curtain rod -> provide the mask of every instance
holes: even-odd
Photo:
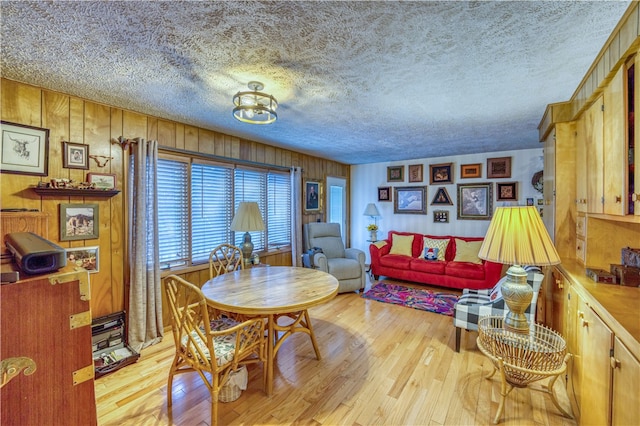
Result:
[[[171,153],[186,154],[196,157],[204,158],[208,159],[215,160],[237,164],[246,165],[263,168],[269,168],[282,171],[290,171],[291,167],[286,166],[282,166],[266,163],[262,163],[234,158],[226,157],[210,154],[186,150],[170,147],[163,146],[159,146],[160,150],[171,152]]]

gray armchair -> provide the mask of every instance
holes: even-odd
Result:
[[[323,253],[316,253],[313,257],[313,264],[315,268],[328,273],[337,278],[339,282],[338,293],[357,291],[364,288],[366,280],[365,271],[365,255],[363,251],[355,248],[345,248],[341,235],[340,225],[336,223],[320,223],[316,222],[303,225],[303,238],[305,251],[313,247],[318,247],[322,249]]]

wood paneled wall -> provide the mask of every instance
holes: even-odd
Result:
[[[1,119],[5,121],[50,129],[48,157],[49,165],[48,177],[30,176],[4,173],[0,175],[2,208],[17,208],[36,209],[49,213],[51,220],[46,238],[64,247],[100,246],[99,272],[91,275],[92,298],[91,304],[93,318],[125,309],[127,268],[126,251],[127,235],[126,222],[127,212],[125,191],[111,198],[83,197],[39,196],[28,188],[53,178],[66,178],[85,182],[87,173],[116,173],[118,189],[122,189],[127,175],[127,155],[119,145],[111,142],[119,137],[157,139],[161,147],[171,148],[284,167],[298,166],[303,168],[305,178],[324,181],[327,175],[349,178],[349,166],[344,164],[283,149],[188,125],[114,107],[6,79],[0,79]],[[99,205],[99,239],[65,242],[59,241],[59,207],[60,203],[95,203]],[[62,141],[88,144],[90,153],[111,158],[104,168],[91,158],[89,170],[66,169],[62,167]],[[276,252],[262,259],[273,264],[291,263],[290,253]],[[200,284],[208,276],[208,271],[190,270],[184,277]],[[320,215],[303,215],[303,223],[325,219]]]

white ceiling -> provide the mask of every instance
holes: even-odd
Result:
[[[282,1],[269,2],[183,1],[159,2],[120,1],[44,2],[1,1],[1,76],[92,100],[351,164],[357,164],[539,147],[537,128],[547,103],[568,101],[627,7],[630,1],[536,1],[304,2]],[[232,118],[232,96],[251,80],[261,80],[280,103],[277,123],[260,126],[242,123]]]

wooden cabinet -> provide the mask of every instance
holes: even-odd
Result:
[[[628,175],[626,165],[628,161],[627,134],[626,136],[627,119],[625,95],[626,67],[622,66],[616,73],[614,77],[604,91],[604,125],[603,129],[604,135],[604,147],[602,163],[603,175],[603,187],[601,192],[603,201],[603,214],[626,215],[628,200],[626,193]]]
[[[586,151],[586,192],[587,190],[586,204],[587,212],[592,213],[603,213],[603,192],[604,180],[603,157],[604,148],[603,131],[604,116],[603,111],[605,107],[603,100],[603,96],[599,96],[584,114],[584,120],[582,129]],[[583,175],[580,179],[585,179]]]
[[[613,395],[615,395],[612,401],[612,425],[640,425],[640,404],[638,387],[640,382],[640,362],[636,359],[625,345],[624,345],[617,336],[614,340],[614,352],[611,358],[611,365],[613,369]]]
[[[2,365],[2,388],[0,392],[0,417],[4,425],[97,425],[91,338],[91,322],[89,280],[88,272],[84,270],[76,271],[70,266],[54,274],[34,276],[10,283],[0,285],[0,317],[1,321],[0,354]]]
[[[637,313],[628,307],[636,305],[640,298],[635,289],[598,284],[583,280],[584,274],[576,272],[584,269],[570,265],[571,274],[567,275],[558,267],[554,267],[551,272],[555,284],[553,292],[553,326],[565,337],[568,352],[572,354],[568,370],[567,390],[573,410],[581,425],[623,425],[640,424],[640,386],[640,364],[637,355],[640,351],[637,336],[639,332]],[[611,312],[604,307],[611,304]],[[617,318],[623,319],[624,324],[618,322]]]

